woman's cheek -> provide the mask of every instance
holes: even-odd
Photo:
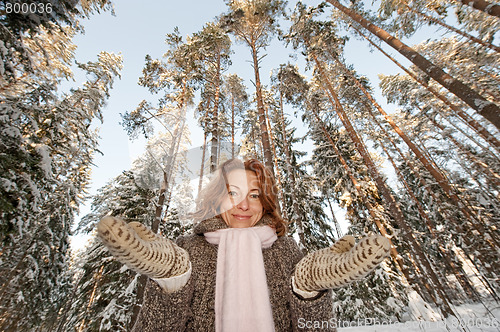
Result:
[[[233,206],[230,200],[229,199],[225,199],[221,204],[221,212],[225,212],[231,210]]]

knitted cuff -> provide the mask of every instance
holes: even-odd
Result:
[[[172,293],[177,291],[184,287],[188,282],[191,275],[192,268],[191,266],[191,262],[189,262],[189,266],[188,271],[180,275],[168,278],[164,278],[156,279],[152,278],[164,291],[168,293]]]
[[[292,288],[293,292],[305,299],[308,299],[316,297],[316,296],[321,293],[317,291],[306,291],[302,290],[296,285],[294,276],[292,276]]]

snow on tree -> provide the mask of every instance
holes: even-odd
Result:
[[[222,104],[224,97],[222,93],[223,77],[222,75],[227,69],[230,64],[231,41],[227,33],[221,28],[220,24],[207,23],[200,32],[194,34],[189,38],[187,42],[191,51],[187,56],[191,56],[197,64],[200,75],[200,79],[203,83],[203,89],[200,100],[204,107],[200,111],[204,118],[203,124],[205,125],[204,130],[211,133],[210,171],[214,172],[219,163],[218,149],[224,134],[228,131],[223,127],[228,121],[223,121],[224,115]]]
[[[263,159],[264,163],[274,175],[275,166],[273,161],[271,143],[269,135],[270,129],[267,124],[266,107],[263,97],[263,88],[260,76],[260,63],[263,57],[261,53],[268,46],[273,34],[279,31],[278,19],[284,14],[285,8],[285,2],[278,0],[255,0],[235,1],[230,0],[226,1],[229,11],[221,17],[221,24],[241,42],[250,48],[255,81],[255,96],[257,107],[258,123],[260,127],[260,133],[259,137],[261,141],[263,152]]]
[[[369,6],[357,1],[347,7],[335,0],[328,0],[335,8],[328,14],[326,3],[310,8],[299,2],[290,18],[291,29],[283,37],[286,44],[302,51],[311,78],[306,79],[294,65],[280,65],[267,88],[259,75],[264,51],[283,22],[286,4],[280,1],[226,1],[229,10],[184,40],[177,29],[167,35],[167,49],[162,59],[147,57],[139,84],[154,94],[160,93],[157,104],[145,101],[123,116],[123,125],[131,137],[142,134],[150,138],[144,155],[136,160],[132,169],[111,180],[94,198],[91,213],[83,218],[77,232],[92,234],[96,221],[108,214],[142,222],[172,239],[190,230],[192,226],[186,218],[194,203],[192,176],[187,171],[187,109],[197,103],[196,115],[205,132],[200,176],[205,170],[206,144],[210,140],[210,169],[236,153],[240,142],[240,156],[261,159],[276,174],[283,217],[291,222],[290,230],[306,251],[328,246],[341,234],[331,204],[344,208],[351,235],[379,232],[392,240],[391,259],[362,281],[335,291],[336,314],[339,321],[360,319],[401,320],[413,288],[426,301],[438,306],[445,316],[455,314],[451,305],[498,294],[498,248],[500,165],[497,115],[490,111],[498,99],[498,46],[493,44],[500,24],[496,18],[461,2],[408,0],[386,1]],[[0,252],[0,328],[4,330],[111,331],[130,329],[141,305],[145,279],[117,263],[95,238],[84,252],[69,256],[68,242],[71,226],[90,179],[89,167],[97,150],[97,134],[88,127],[98,118],[121,67],[121,57],[102,51],[97,61],[77,65],[91,76],[84,86],[62,95],[56,90],[62,81],[72,78],[74,57],[73,36],[81,30],[78,19],[113,7],[108,0],[80,2],[58,1],[53,16],[34,17],[11,14],[0,16]],[[349,65],[343,50],[350,36],[362,36],[407,73],[380,77],[380,87],[387,100],[402,107],[386,113],[372,95],[374,89],[368,79]],[[235,74],[223,75],[231,66],[231,40],[228,33],[251,49],[255,94],[250,100],[245,82]],[[428,40],[411,48],[388,33],[404,38],[415,34],[425,24],[438,25],[447,36]],[[379,46],[383,38],[414,63],[407,69]],[[296,118],[300,115],[308,133],[298,138],[290,105]],[[314,145],[312,151],[299,151],[296,146],[307,139]],[[231,140],[231,153],[223,154],[223,143]],[[466,101],[468,92],[476,93],[477,102]],[[376,37],[365,36],[363,26]]]
[[[0,177],[1,207],[0,230],[2,258],[0,262],[0,277],[2,281],[0,292],[1,329],[7,331],[30,330],[51,330],[55,328],[63,297],[71,290],[71,276],[69,272],[69,238],[73,221],[88,185],[91,162],[97,149],[97,134],[89,127],[94,119],[101,119],[101,112],[115,78],[120,76],[121,57],[101,51],[96,62],[78,63],[79,69],[87,73],[89,79],[83,86],[62,94],[56,91],[61,82],[72,77],[71,65],[74,59],[75,46],[72,41],[80,17],[90,15],[98,8],[105,9],[111,4],[107,1],[98,3],[91,1],[82,6],[62,1],[49,18],[18,15],[2,15],[2,56],[0,84]]]
[[[230,75],[225,75],[223,89],[225,95],[227,96],[225,100],[224,107],[227,113],[231,112],[231,157],[235,158],[236,145],[235,141],[236,131],[240,125],[241,119],[244,113],[249,107],[249,97],[242,79],[237,74],[228,74]]]
[[[132,328],[135,317],[133,313],[140,307],[142,297],[140,293],[144,277],[138,275],[113,258],[108,251],[95,236],[95,226],[100,219],[107,215],[120,217],[129,222],[140,222],[151,228],[155,218],[156,203],[163,178],[162,164],[158,162],[165,154],[161,145],[165,137],[161,132],[148,142],[148,151],[134,162],[131,171],[125,171],[100,189],[93,199],[91,212],[82,218],[75,232],[93,235],[91,243],[74,262],[73,270],[75,282],[74,287],[75,291],[67,297],[65,305],[70,311],[60,323],[61,328],[77,327],[79,331],[113,331]],[[189,208],[194,202],[188,176],[181,171],[188,168],[183,163],[183,157],[179,156],[174,178],[183,178],[173,189],[168,208],[164,212],[163,219],[159,226],[159,231],[166,237],[174,239],[190,230],[192,225],[181,219],[191,212]]]
[[[20,328],[26,324],[52,324],[58,310],[58,294],[63,294],[68,283],[63,277],[67,265],[68,240],[72,223],[89,181],[89,172],[92,160],[97,148],[97,134],[88,128],[93,119],[101,117],[100,112],[109,93],[110,88],[121,67],[121,58],[109,53],[101,52],[98,61],[78,65],[89,74],[90,80],[81,87],[60,98],[56,95],[55,86],[43,80],[32,89],[15,96],[4,97],[1,104],[2,129],[2,205],[6,207],[2,212],[2,222],[3,254],[10,259],[2,262],[2,277],[4,281],[1,295],[2,309],[9,313],[2,323],[4,329]],[[28,321],[21,319],[27,315],[34,319]]]
[[[74,292],[68,294],[64,306],[68,312],[64,314],[64,319],[60,320],[58,328],[63,332],[73,327],[80,331],[110,331],[125,330],[131,328],[131,313],[136,303],[137,284],[139,276],[114,259],[109,252],[95,236],[95,226],[100,219],[107,215],[117,216],[129,221],[136,221],[151,226],[154,216],[154,202],[159,191],[142,185],[140,181],[142,172],[136,169],[122,173],[101,188],[93,198],[91,212],[82,218],[76,232],[93,235],[91,242],[77,258],[73,265],[74,281]]]

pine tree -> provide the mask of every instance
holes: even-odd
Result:
[[[89,170],[93,156],[97,148],[97,136],[89,127],[92,120],[98,118],[113,82],[121,67],[121,57],[102,52],[98,61],[79,65],[91,78],[83,87],[75,90],[59,99],[54,86],[43,80],[31,90],[17,95],[2,98],[1,107],[5,139],[2,138],[2,175],[4,180],[2,205],[7,207],[2,212],[2,254],[10,259],[2,261],[2,283],[0,297],[4,318],[0,324],[4,330],[16,330],[41,325],[52,326],[59,308],[59,299],[68,290],[69,280],[65,275],[67,268],[68,239],[76,211],[89,180]],[[23,317],[32,317],[28,321]],[[51,83],[58,83],[56,78]]]
[[[325,141],[324,132],[318,128],[313,127],[311,135],[316,147],[313,151],[312,162],[315,176],[323,181],[321,186],[323,197],[331,198],[334,202],[347,210],[346,217],[350,221],[349,231],[352,235],[369,233],[378,231],[370,210],[375,206],[381,206],[382,202],[362,160],[356,153],[347,134],[331,125],[326,128],[334,140],[337,150],[348,163],[351,175],[347,174],[345,169],[339,161],[339,157],[329,141]],[[409,288],[407,281],[399,274],[395,265],[385,263],[364,280],[334,291],[335,310],[338,321],[353,321],[369,319],[377,319],[381,321],[400,321],[408,301],[406,294]],[[359,186],[361,190],[353,188],[352,175],[359,179]],[[384,216],[379,212],[375,218],[390,220],[388,215]],[[394,229],[385,222],[385,226],[394,234]]]
[[[57,88],[63,80],[71,78],[75,46],[71,40],[80,27],[79,18],[88,17],[95,12],[112,8],[109,1],[89,1],[82,5],[59,0],[56,5],[52,2],[35,3],[39,5],[52,6],[50,16],[48,11],[35,15],[24,15],[5,10],[1,18],[0,37],[1,58],[0,67],[1,159],[1,217],[0,229],[2,260],[0,267],[1,284],[0,289],[1,315],[0,325],[3,330],[12,331],[36,329],[49,331],[53,328],[60,306],[61,299],[70,288],[70,277],[68,273],[68,240],[73,219],[88,183],[89,168],[97,146],[97,135],[88,127],[95,117],[100,119],[102,107],[112,85],[121,68],[121,58],[105,52],[101,53],[97,62],[77,65],[92,77],[82,88],[72,90],[69,94],[57,94]]]
[[[274,174],[274,168],[271,143],[267,124],[268,120],[266,116],[266,106],[264,102],[263,90],[260,75],[260,62],[263,56],[259,53],[268,46],[272,33],[276,32],[278,27],[277,20],[283,14],[285,5],[282,1],[278,0],[269,1],[265,0],[256,0],[234,1],[226,1],[230,11],[221,18],[222,25],[239,40],[248,46],[251,50],[252,62],[254,73],[256,90],[255,95],[257,106],[258,121],[260,128],[260,136],[263,150],[264,162],[267,168]]]
[[[396,38],[392,36],[386,31],[372,23],[355,11],[342,5],[336,0],[328,0],[333,6],[344,13],[354,21],[362,26],[385,42],[406,57],[430,77],[438,82],[485,118],[498,128],[500,128],[500,111],[498,106],[485,98],[480,94],[466,85],[460,80],[455,78],[447,73],[440,67],[435,65],[430,61],[419,53]]]
[[[114,259],[109,252],[95,236],[95,226],[102,217],[109,215],[121,217],[128,221],[137,221],[151,227],[154,215],[154,200],[158,191],[146,185],[144,177],[149,175],[139,169],[134,169],[122,173],[108,183],[93,197],[91,213],[83,217],[78,226],[77,232],[92,235],[91,242],[74,263],[73,267],[75,282],[75,292],[69,295],[65,300],[65,306],[69,312],[59,322],[59,330],[65,331],[73,327],[78,331],[107,331],[128,330],[131,326],[132,313],[135,305],[139,275],[129,270],[122,264]]]
[[[134,111],[123,114],[123,125],[131,137],[136,137],[140,132],[147,138],[154,133],[153,119],[166,129],[165,135],[166,139],[165,156],[162,160],[163,177],[155,214],[155,221],[152,226],[153,231],[156,232],[166,211],[165,206],[167,206],[171,190],[176,159],[187,137],[186,117],[187,107],[193,104],[195,84],[199,78],[199,69],[194,56],[185,56],[193,54],[189,44],[183,41],[178,28],[175,28],[173,33],[167,34],[166,42],[168,47],[163,60],[159,59],[154,60],[147,54],[146,63],[139,81],[140,85],[145,87],[152,93],[164,92],[160,98],[156,107],[144,99]]]
[[[240,123],[239,119],[243,116],[244,112],[249,108],[248,94],[247,94],[245,85],[243,84],[243,80],[235,74],[226,75],[224,80],[223,91],[226,96],[224,109],[231,111],[231,155],[233,159],[235,156],[235,138],[237,127]]]
[[[204,119],[203,123],[208,127],[204,128],[211,133],[210,172],[214,172],[219,164],[218,159],[218,150],[221,143],[222,135],[226,132],[223,119],[223,113],[222,102],[224,98],[222,93],[223,79],[222,75],[231,63],[229,57],[231,50],[231,42],[229,37],[218,24],[209,23],[199,32],[194,34],[188,41],[194,57],[199,66],[200,78],[203,83],[203,90],[200,103],[202,103],[204,110],[200,110],[204,115]]]
[[[300,246],[306,251],[311,251],[329,246],[334,240],[333,230],[328,217],[324,210],[327,206],[320,196],[322,183],[319,179],[309,175],[307,169],[312,165],[308,162],[299,162],[307,153],[298,151],[292,147],[301,139],[295,136],[295,128],[291,128],[291,121],[287,119],[284,110],[285,101],[298,108],[304,104],[304,97],[307,93],[308,87],[303,77],[298,72],[297,68],[289,64],[280,66],[280,67],[272,78],[273,86],[276,95],[274,102],[268,101],[272,111],[273,133],[276,150],[278,177],[282,180],[279,184],[282,195],[283,212],[291,224],[291,233],[298,236]]]

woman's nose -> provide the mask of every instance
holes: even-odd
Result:
[[[248,202],[248,198],[245,196],[242,201],[237,204],[237,206],[238,208],[243,210],[247,210],[249,205]]]

